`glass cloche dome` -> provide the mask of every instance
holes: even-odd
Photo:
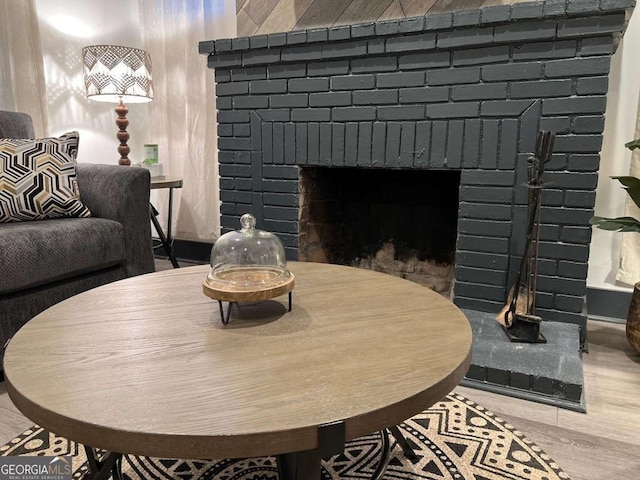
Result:
[[[271,287],[288,281],[291,275],[287,269],[284,246],[278,237],[271,233],[256,228],[256,218],[250,214],[245,214],[240,219],[241,229],[224,234],[213,244],[210,260],[211,268],[207,278],[211,282],[233,288],[259,289]]]

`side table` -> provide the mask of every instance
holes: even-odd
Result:
[[[160,245],[165,249],[166,253],[174,268],[180,268],[173,251],[173,240],[171,232],[172,224],[173,196],[173,190],[176,188],[182,188],[183,182],[182,178],[172,177],[151,177],[151,189],[160,189],[169,188],[169,196],[167,220],[167,230],[165,234],[157,218],[158,212],[156,208],[150,203],[150,217],[156,231],[160,240]]]

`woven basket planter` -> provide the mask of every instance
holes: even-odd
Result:
[[[628,313],[626,325],[626,335],[629,342],[636,351],[640,354],[640,282],[635,284]]]

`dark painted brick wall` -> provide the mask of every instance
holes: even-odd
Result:
[[[298,232],[298,167],[310,165],[406,169],[461,169],[454,297],[460,307],[496,313],[503,305],[523,251],[526,210],[526,162],[533,149],[538,129],[551,129],[558,133],[553,157],[545,179],[552,184],[543,194],[538,312],[544,319],[584,325],[587,264],[596,184],[603,130],[610,57],[626,24],[625,12],[635,5],[632,0],[549,0],[384,22],[264,35],[252,38],[200,42],[200,52],[208,55],[208,66],[214,70],[217,89],[220,179],[223,230],[237,229],[240,214],[253,212],[262,228],[275,232],[283,239],[290,258],[297,258]]]

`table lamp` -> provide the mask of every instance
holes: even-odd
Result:
[[[119,129],[117,137],[120,142],[118,149],[120,155],[119,164],[128,166],[132,163],[128,157],[130,149],[127,143],[130,137],[127,131],[128,121],[126,117],[128,110],[124,103],[124,99],[129,103],[137,103],[148,102],[153,99],[153,92],[151,72],[151,61],[149,53],[143,50],[129,47],[110,45],[95,45],[82,48],[84,71],[84,78],[87,97],[97,101],[117,103],[115,110],[118,116],[116,123]]]

